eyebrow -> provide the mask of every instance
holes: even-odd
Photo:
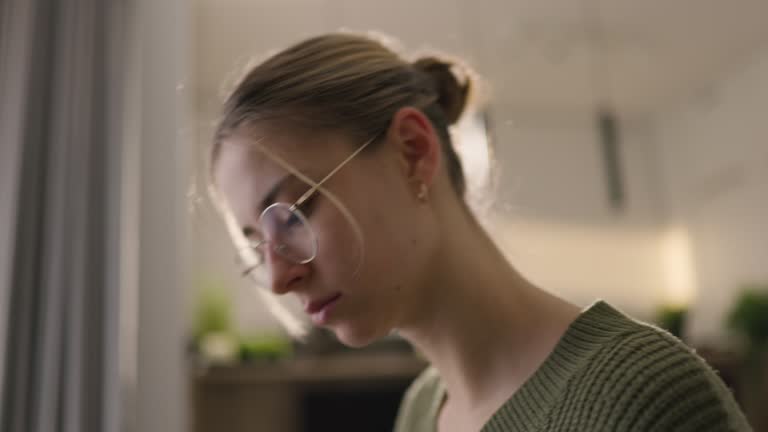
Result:
[[[270,205],[274,203],[276,198],[280,192],[285,186],[294,176],[290,174],[288,174],[274,184],[262,200],[258,209],[258,213],[260,214]],[[247,238],[251,237],[256,231],[252,226],[245,225],[242,229],[243,235]]]

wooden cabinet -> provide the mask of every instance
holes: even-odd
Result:
[[[262,432],[301,432],[338,431],[391,431],[394,424],[394,417],[405,389],[427,364],[410,354],[370,353],[364,354],[346,353],[309,358],[301,358],[271,363],[231,366],[220,366],[194,370],[192,377],[192,423],[194,432]]]

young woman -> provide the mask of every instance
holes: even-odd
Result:
[[[457,65],[431,56],[409,62],[379,41],[356,34],[328,34],[304,41],[273,56],[250,70],[226,101],[212,148],[213,189],[235,243],[248,264],[246,273],[259,274],[274,294],[297,296],[314,324],[331,329],[345,345],[361,347],[396,330],[429,359],[431,366],[414,383],[403,401],[396,427],[398,431],[746,431],[750,429],[726,386],[699,357],[668,333],[631,319],[601,300],[583,310],[531,284],[507,261],[464,203],[464,174],[447,129],[460,118],[472,86],[466,74],[456,74]]]

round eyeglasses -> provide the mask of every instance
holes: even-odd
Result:
[[[322,185],[345,165],[377,138],[374,137],[364,143],[321,180],[304,193],[294,204],[279,202],[274,203],[265,208],[260,216],[259,221],[263,238],[251,242],[248,247],[253,253],[249,255],[248,265],[242,272],[243,276],[250,275],[265,262],[264,247],[271,247],[272,251],[289,261],[298,264],[305,264],[310,262],[316,257],[318,249],[317,237],[308,219],[300,209],[311,196],[316,193]]]
[[[318,248],[317,238],[306,217],[297,206],[279,202],[271,205],[262,212],[259,220],[264,238],[253,242],[248,246],[254,253],[255,260],[242,273],[246,275],[252,272],[265,261],[265,247],[269,247],[283,258],[297,264],[304,264],[310,262],[316,257]]]

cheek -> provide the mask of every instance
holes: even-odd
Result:
[[[350,221],[328,197],[323,198],[322,211],[317,213],[319,246],[317,259],[318,269],[330,283],[340,284],[351,290],[381,291],[381,294],[413,282],[420,260],[419,244],[423,243],[420,232],[423,225],[419,218],[418,206],[401,176],[381,166],[369,166],[366,172],[351,171],[332,185],[332,191],[345,205],[354,221]],[[355,221],[361,230],[362,242],[356,234],[354,226]],[[361,263],[360,274],[355,273]],[[348,280],[356,275],[354,282]]]
[[[405,259],[409,253],[407,235],[397,217],[391,208],[379,202],[366,200],[356,201],[349,199],[343,202],[355,221],[351,221],[326,197],[322,211],[318,211],[313,220],[318,241],[318,255],[316,261],[316,270],[327,283],[339,284],[348,289],[358,290],[360,284],[372,289],[377,285],[389,283],[395,276],[399,276],[400,260]],[[359,231],[359,235],[355,228],[355,223]]]
[[[359,281],[369,291],[377,290],[379,294],[388,295],[388,290],[408,283],[412,278],[412,264],[415,257],[413,245],[416,240],[414,236],[416,227],[411,221],[411,217],[407,207],[399,206],[393,207],[390,200],[369,200],[354,210],[354,214],[360,226],[364,240],[363,250],[356,238],[350,238],[348,243],[363,261]]]
[[[338,284],[346,284],[347,280],[351,280],[360,262],[362,246],[351,224],[344,215],[329,199],[324,198],[323,209],[319,209],[313,219],[313,225],[318,241],[318,253],[315,263],[316,270],[325,283]]]

